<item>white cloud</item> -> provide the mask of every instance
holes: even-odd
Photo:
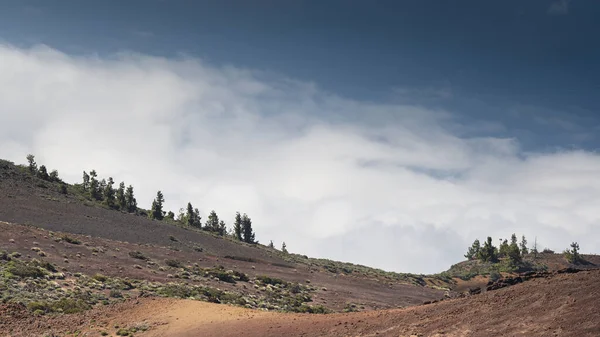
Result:
[[[124,53],[108,58],[70,56],[47,47],[20,49],[5,45],[0,48],[0,157],[23,163],[26,153],[35,153],[39,162],[56,169],[69,181],[79,181],[82,170],[96,169],[100,175],[135,185],[140,204],[147,207],[159,188],[165,193],[167,207],[175,211],[190,201],[205,214],[213,208],[230,223],[236,210],[248,213],[253,219],[260,241],[285,241],[292,252],[351,261],[397,271],[438,272],[461,259],[464,250],[474,238],[509,236],[512,232],[538,238],[540,245],[560,250],[576,239],[585,252],[600,250],[598,233],[600,192],[600,156],[592,152],[522,153],[517,139],[457,137],[451,114],[413,106],[360,102],[321,92],[317,86],[243,69],[214,67],[192,58],[167,59]]]
[[[552,2],[550,6],[547,11],[549,15],[564,15],[568,14],[569,10],[569,6],[570,0],[559,0]]]

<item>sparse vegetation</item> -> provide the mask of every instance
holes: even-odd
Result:
[[[565,258],[569,263],[576,264],[580,264],[586,261],[580,256],[579,251],[579,244],[576,242],[572,242],[570,246],[570,249],[566,249],[563,253],[563,254]]]

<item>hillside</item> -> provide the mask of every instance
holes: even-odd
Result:
[[[597,309],[599,255],[584,255],[585,264],[572,265],[560,254],[527,254],[518,268],[510,267],[504,259],[495,264],[476,260],[457,263],[438,275],[421,275],[394,273],[359,265],[284,253],[260,244],[250,244],[171,221],[151,220],[141,211],[134,214],[111,209],[81,193],[78,186],[44,180],[29,174],[26,168],[0,160],[0,331],[15,336],[80,333],[85,329],[88,336],[123,333],[152,336],[239,336],[270,336],[293,335],[317,336],[376,335],[407,335],[492,336],[503,334],[579,336],[593,335],[599,331]],[[518,273],[539,271],[532,280]]]
[[[25,168],[3,161],[0,166],[0,205],[0,250],[10,254],[19,253],[24,264],[34,258],[50,263],[65,275],[65,283],[74,282],[99,274],[111,278],[127,278],[141,282],[155,282],[161,284],[177,282],[227,291],[236,294],[226,299],[200,295],[201,299],[244,305],[248,307],[288,311],[357,311],[408,306],[442,298],[451,284],[451,280],[433,276],[390,273],[368,267],[284,253],[259,244],[247,244],[227,237],[142,216],[109,209],[82,196],[75,186],[67,185],[67,194],[61,193],[61,184],[45,181],[30,175]],[[285,291],[276,298],[255,278],[264,276],[301,286],[303,298]],[[241,273],[253,283],[236,282],[223,273]],[[136,288],[124,294],[134,296],[140,291]],[[75,240],[81,244],[71,244],[68,240]],[[41,258],[38,251],[44,254]]]
[[[144,298],[108,307],[99,307],[83,315],[78,314],[67,317],[42,317],[34,319],[15,319],[15,317],[27,317],[27,313],[20,307],[11,307],[11,313],[0,311],[0,318],[7,322],[12,322],[13,336],[30,336],[46,331],[46,327],[63,327],[62,331],[80,331],[92,336],[99,336],[103,333],[114,335],[121,329],[125,331],[135,331],[136,336],[329,336],[556,336],[571,336],[575,337],[596,336],[600,333],[600,312],[597,308],[600,291],[600,270],[590,270],[573,274],[567,273],[549,275],[507,288],[479,295],[410,308],[342,314],[318,315],[284,314],[258,311],[187,300]]]

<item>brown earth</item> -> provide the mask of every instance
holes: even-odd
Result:
[[[220,265],[226,268],[246,273],[251,277],[262,275],[280,278],[286,281],[313,285],[319,288],[310,305],[321,305],[339,312],[350,302],[362,310],[404,307],[442,298],[445,291],[411,284],[405,280],[374,276],[370,274],[333,272],[309,263],[297,263],[284,259],[281,253],[261,245],[249,245],[208,233],[102,207],[74,193],[71,185],[67,195],[59,193],[58,185],[42,181],[13,167],[5,168],[0,167],[0,223],[0,242],[0,250],[17,251],[24,255],[38,256],[30,249],[36,246],[48,255],[44,258],[69,274],[78,272],[89,275],[100,273],[110,276],[128,277],[162,282],[173,281],[166,277],[174,271],[163,264],[166,259],[175,259],[189,265],[197,263],[201,267],[212,267]],[[54,242],[44,230],[67,233],[85,244],[79,245]],[[208,279],[207,284],[227,290],[233,287],[247,293],[254,293],[254,289],[240,289],[243,285],[234,285]],[[146,266],[143,261],[133,259],[127,254],[132,251],[140,251],[151,260],[157,263],[153,266]],[[157,270],[162,265],[165,271]]]
[[[84,326],[84,336],[99,336],[102,331],[114,336],[117,331],[115,327],[150,326],[148,331],[134,333],[138,336],[467,336],[600,336],[600,270],[588,270],[573,274],[554,274],[544,278],[533,279],[514,286],[464,298],[444,301],[428,305],[399,309],[341,314],[317,315],[264,312],[189,300],[161,299],[144,299],[134,300],[108,308],[97,308],[88,313],[55,317],[45,317],[35,320],[24,318],[14,320],[12,336],[38,336],[49,326],[64,325],[71,326],[71,332]],[[13,308],[12,313],[19,317],[19,308]],[[0,309],[0,318],[4,318]]]

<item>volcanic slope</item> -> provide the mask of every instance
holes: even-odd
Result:
[[[600,336],[600,281],[600,270],[587,270],[571,274],[554,274],[544,278],[533,279],[517,285],[468,297],[444,301],[432,304],[401,309],[325,315],[289,314],[259,311],[188,300],[146,298],[119,304],[109,308],[101,307],[84,314],[41,318],[34,324],[22,324],[13,326],[13,336],[30,336],[42,331],[44,326],[71,325],[75,328],[86,326],[84,330],[90,336],[99,336],[103,333],[114,335],[119,328],[143,327],[146,331],[136,330],[135,336],[356,336],[571,336],[575,337]]]
[[[234,291],[243,295],[251,295],[262,291],[251,284],[232,284],[205,277],[194,283],[192,272],[200,273],[210,267],[243,273],[253,279],[266,276],[313,288],[310,292],[311,300],[304,303],[311,306],[320,306],[333,311],[342,311],[347,307],[353,310],[367,310],[403,307],[443,298],[445,291],[441,288],[450,288],[452,279],[432,276],[392,273],[362,266],[283,253],[260,245],[251,245],[202,231],[184,227],[162,221],[151,220],[146,217],[108,209],[77,194],[77,186],[67,185],[67,194],[60,193],[60,185],[33,177],[24,168],[5,161],[0,161],[0,222],[0,251],[17,252],[25,259],[30,255],[53,264],[69,279],[78,273],[93,277],[97,272],[109,277],[124,277],[155,282],[186,282]],[[59,239],[67,235],[83,244],[74,245]],[[186,270],[166,265],[167,260],[177,260]],[[37,256],[31,249],[44,251],[44,257]],[[218,270],[210,270],[211,275],[222,276]],[[137,251],[143,259],[134,258]],[[267,309],[278,310],[270,305]]]

